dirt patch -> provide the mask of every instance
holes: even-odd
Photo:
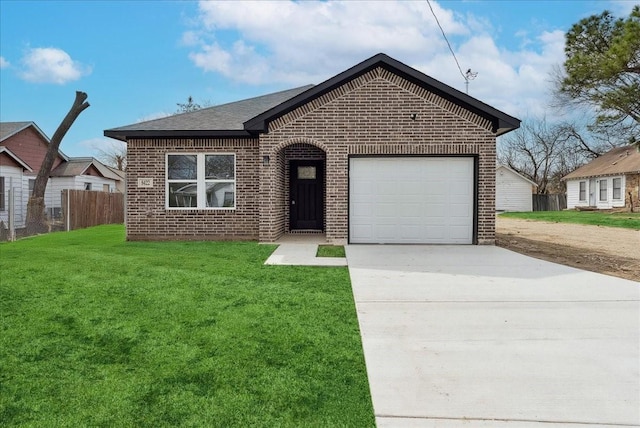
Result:
[[[633,280],[640,281],[640,232],[628,229],[563,223],[555,223],[515,219],[498,217],[496,225],[496,245],[537,258],[586,270]]]

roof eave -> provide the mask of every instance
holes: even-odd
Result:
[[[239,138],[249,138],[255,135],[247,130],[122,130],[112,129],[104,131],[104,136],[120,140],[125,142],[129,139],[156,138],[228,138],[232,137]]]

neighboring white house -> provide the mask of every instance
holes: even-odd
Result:
[[[532,195],[537,184],[504,165],[498,165],[496,168],[496,211],[510,211],[527,212],[532,211]]]
[[[640,207],[640,153],[634,145],[615,148],[577,169],[563,178],[567,185],[567,208],[572,209],[578,207],[590,207],[600,209],[606,209],[628,207]]]
[[[25,227],[27,204],[49,143],[48,137],[32,122],[1,122],[0,127],[0,219],[7,227],[9,216],[9,194],[11,190],[14,207],[15,228]],[[44,198],[47,214],[51,219],[61,216],[61,191],[65,189],[90,190],[112,192],[116,192],[122,177],[94,158],[70,158],[59,151],[47,185]]]

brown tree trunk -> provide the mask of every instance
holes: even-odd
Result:
[[[34,185],[33,192],[30,196],[27,207],[27,212],[26,225],[28,234],[40,233],[47,230],[44,197],[47,184],[54,162],[59,151],[59,147],[65,135],[81,112],[90,106],[86,100],[88,96],[85,92],[76,91],[75,99],[71,108],[63,120],[58,127],[50,141],[44,160],[36,178]]]

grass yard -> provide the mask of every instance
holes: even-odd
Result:
[[[353,298],[347,268],[268,266],[262,264],[275,247],[244,242],[125,242],[123,226],[111,225],[71,232],[55,233],[0,245],[0,426],[64,427],[89,426],[137,427],[338,426],[366,427],[375,425]]]
[[[499,214],[503,217],[553,222],[561,222],[603,226],[625,228],[640,230],[640,213],[616,213],[593,211],[583,211],[567,210],[565,211],[547,211],[525,212],[511,212]]]
[[[346,257],[344,246],[338,245],[319,245],[316,256],[319,257],[333,257],[342,258]]]

